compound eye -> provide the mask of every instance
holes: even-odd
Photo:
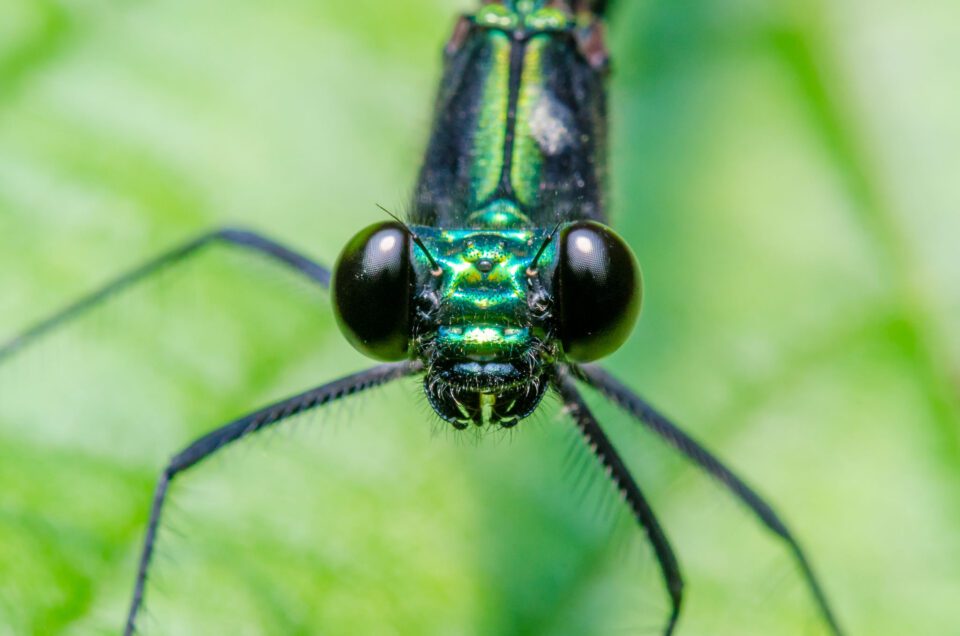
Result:
[[[410,301],[413,278],[410,260],[409,236],[403,226],[395,222],[376,223],[361,231],[347,244],[336,263],[333,279],[333,306],[338,325],[347,339],[358,351],[371,358],[388,361],[407,358],[410,324]]]
[[[639,267],[631,249],[618,235],[604,225],[595,222],[581,221],[566,227],[561,236],[559,261],[556,275],[557,311],[560,336],[567,358],[579,362],[587,362],[606,356],[620,347],[632,331],[641,306],[642,282]]]

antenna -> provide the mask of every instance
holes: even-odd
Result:
[[[438,276],[442,275],[442,269],[434,258],[418,235],[410,228],[408,224],[383,206],[377,203],[376,206],[400,224],[419,248],[423,251],[431,265],[431,275]]]
[[[539,248],[530,264],[526,270],[527,275],[532,277],[536,275],[538,270],[537,265],[539,259],[542,255],[547,247],[552,241],[557,231],[563,222],[558,220],[558,222],[550,233],[545,239]]]

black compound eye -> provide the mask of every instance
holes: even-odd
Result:
[[[574,361],[585,362],[598,359],[611,353],[621,346],[633,329],[641,305],[642,285],[640,271],[631,249],[615,232],[599,223],[583,221],[569,225],[561,234],[559,260],[556,276],[557,309],[560,337],[567,357]]]
[[[361,353],[378,360],[400,360],[407,357],[410,333],[410,301],[413,277],[410,260],[409,235],[401,224],[394,222],[385,222],[373,225],[361,231],[345,247],[336,264],[333,279],[333,307],[338,324],[349,342]]]

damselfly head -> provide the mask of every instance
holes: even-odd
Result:
[[[386,222],[366,228],[350,241],[339,258],[334,275],[334,307],[339,325],[350,342],[361,352],[378,360],[422,359],[428,372],[423,384],[429,403],[440,416],[460,429],[471,424],[512,426],[535,410],[545,392],[547,371],[558,360],[590,361],[611,353],[625,341],[634,325],[640,306],[640,273],[631,249],[611,230],[599,223],[580,221],[549,229],[470,229],[448,230]]]
[[[442,418],[458,427],[491,425],[512,426],[532,412],[542,399],[545,383],[541,380],[549,363],[558,353],[550,339],[552,319],[549,313],[549,295],[538,276],[534,284],[525,272],[541,242],[542,231],[526,229],[476,229],[440,230],[425,227],[415,229],[442,269],[442,275],[436,278],[429,273],[425,257],[417,254],[415,267],[417,295],[414,319],[415,349],[427,364],[428,371],[424,386],[429,402]],[[540,299],[541,311],[530,309],[534,296]]]

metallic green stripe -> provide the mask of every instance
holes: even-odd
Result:
[[[471,167],[471,198],[474,207],[493,195],[497,188],[503,167],[509,102],[510,62],[511,40],[504,32],[490,31],[488,35],[491,51],[490,65],[483,89],[482,108],[478,118],[473,144],[473,163]]]
[[[537,118],[543,118],[540,112],[544,107],[542,53],[551,36],[541,35],[531,39],[526,48],[517,107],[513,153],[510,178],[513,189],[520,203],[528,207],[535,207],[539,200],[539,188],[543,156],[536,134]]]

